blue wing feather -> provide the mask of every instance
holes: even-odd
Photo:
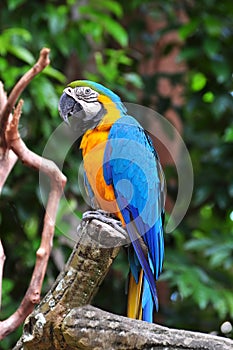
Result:
[[[143,319],[151,321],[153,308],[153,304],[158,308],[158,302],[155,281],[161,272],[163,263],[164,251],[162,213],[163,209],[161,189],[161,180],[158,171],[158,158],[150,139],[145,133],[143,129],[135,119],[129,116],[124,116],[115,122],[110,131],[105,151],[103,170],[105,180],[108,185],[112,184],[114,189],[118,205],[125,221],[127,230],[136,254],[139,264],[135,263],[135,258],[129,259],[132,272],[136,282],[139,271],[139,265],[143,268],[145,276],[143,283],[143,293],[142,297]],[[144,251],[142,245],[139,235],[141,236],[147,248],[147,252]]]

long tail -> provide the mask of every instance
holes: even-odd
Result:
[[[130,272],[129,278],[128,297],[127,312],[127,316],[130,318],[142,320],[142,290],[143,274],[143,270],[141,269],[139,276],[138,282],[137,284],[135,280],[132,273]]]
[[[150,287],[144,274],[142,268],[139,274],[138,283],[136,283],[135,278],[131,272],[129,278],[128,299],[127,312],[127,316],[131,318],[142,320],[149,322],[153,322],[154,302],[153,297],[151,293]]]

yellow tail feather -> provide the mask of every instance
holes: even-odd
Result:
[[[130,274],[129,281],[128,296],[127,315],[130,319],[131,318],[142,320],[142,308],[141,304],[142,290],[143,270],[141,269],[139,277],[138,285],[136,282],[131,272]]]

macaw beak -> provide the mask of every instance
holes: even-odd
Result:
[[[70,96],[69,96],[64,91],[59,101],[58,109],[60,115],[66,124],[70,125],[69,119],[68,118],[72,116],[74,116],[79,112],[83,110],[82,106]]]

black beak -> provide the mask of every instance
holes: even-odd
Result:
[[[70,125],[69,120],[68,118],[75,115],[76,114],[82,110],[82,106],[76,101],[71,97],[64,92],[60,98],[58,107],[59,113],[63,120],[69,125]]]

